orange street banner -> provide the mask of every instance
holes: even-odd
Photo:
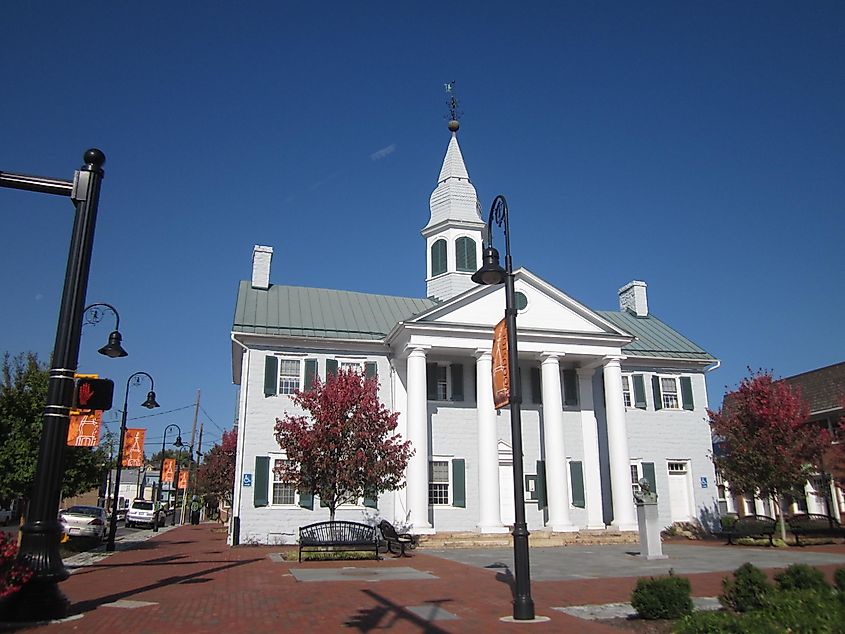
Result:
[[[131,428],[126,430],[125,440],[124,438],[123,466],[130,467],[142,467],[144,460],[144,451],[145,429],[141,428]]]
[[[162,481],[167,483],[171,483],[174,481],[175,469],[175,459],[171,458],[164,459],[162,474]]]
[[[500,409],[508,405],[510,401],[509,353],[508,349],[506,319],[504,319],[495,326],[492,353],[492,374],[494,405],[496,409]]]
[[[178,485],[178,489],[187,489],[189,472],[187,471],[180,471]]]
[[[102,420],[102,411],[96,410],[71,410],[67,441],[67,446],[86,447],[95,447],[99,444]]]

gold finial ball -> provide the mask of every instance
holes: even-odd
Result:
[[[453,119],[448,122],[448,129],[452,132],[457,132],[460,126],[459,121]]]

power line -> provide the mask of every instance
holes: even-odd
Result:
[[[221,426],[216,423],[204,408],[200,404],[200,408],[203,413],[208,419],[221,433],[225,433],[226,431]]]

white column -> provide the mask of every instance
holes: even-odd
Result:
[[[498,462],[498,437],[496,425],[496,412],[493,401],[492,372],[492,357],[490,348],[476,351],[477,393],[478,472],[479,512],[478,530],[482,533],[505,533],[508,529],[502,524],[501,513]]]
[[[569,495],[566,471],[566,455],[564,445],[563,416],[559,359],[558,354],[543,354],[541,360],[543,425],[545,450],[546,493],[549,516],[548,524],[552,531],[569,532],[578,530],[572,525],[569,515]]]
[[[592,381],[595,370],[591,368],[578,368],[577,372],[579,380],[579,391],[581,402],[581,426],[583,446],[583,472],[585,495],[587,529],[604,529],[601,487],[598,438]]]
[[[603,369],[605,388],[605,405],[606,411],[612,498],[613,498],[613,526],[619,530],[626,531],[637,530],[631,484],[630,458],[623,400],[620,359],[616,357],[606,357]]]
[[[838,490],[838,488],[835,483],[834,479],[828,476],[828,483],[830,499],[831,511],[832,516],[839,522],[841,522],[841,517]]]
[[[415,533],[429,534],[434,532],[428,518],[428,465],[429,461],[426,371],[426,356],[425,349],[421,347],[412,347],[409,352],[407,362],[407,408],[408,438],[411,442],[415,454],[410,458],[407,470],[407,499],[410,522]]]

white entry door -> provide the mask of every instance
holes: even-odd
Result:
[[[501,520],[505,526],[513,525],[515,520],[513,469],[512,463],[500,463],[499,468],[499,481]]]
[[[689,463],[685,461],[669,461],[667,464],[668,469],[669,491],[670,506],[671,518],[673,522],[686,522],[692,520],[692,507],[690,497],[690,491],[691,485],[689,467]]]

